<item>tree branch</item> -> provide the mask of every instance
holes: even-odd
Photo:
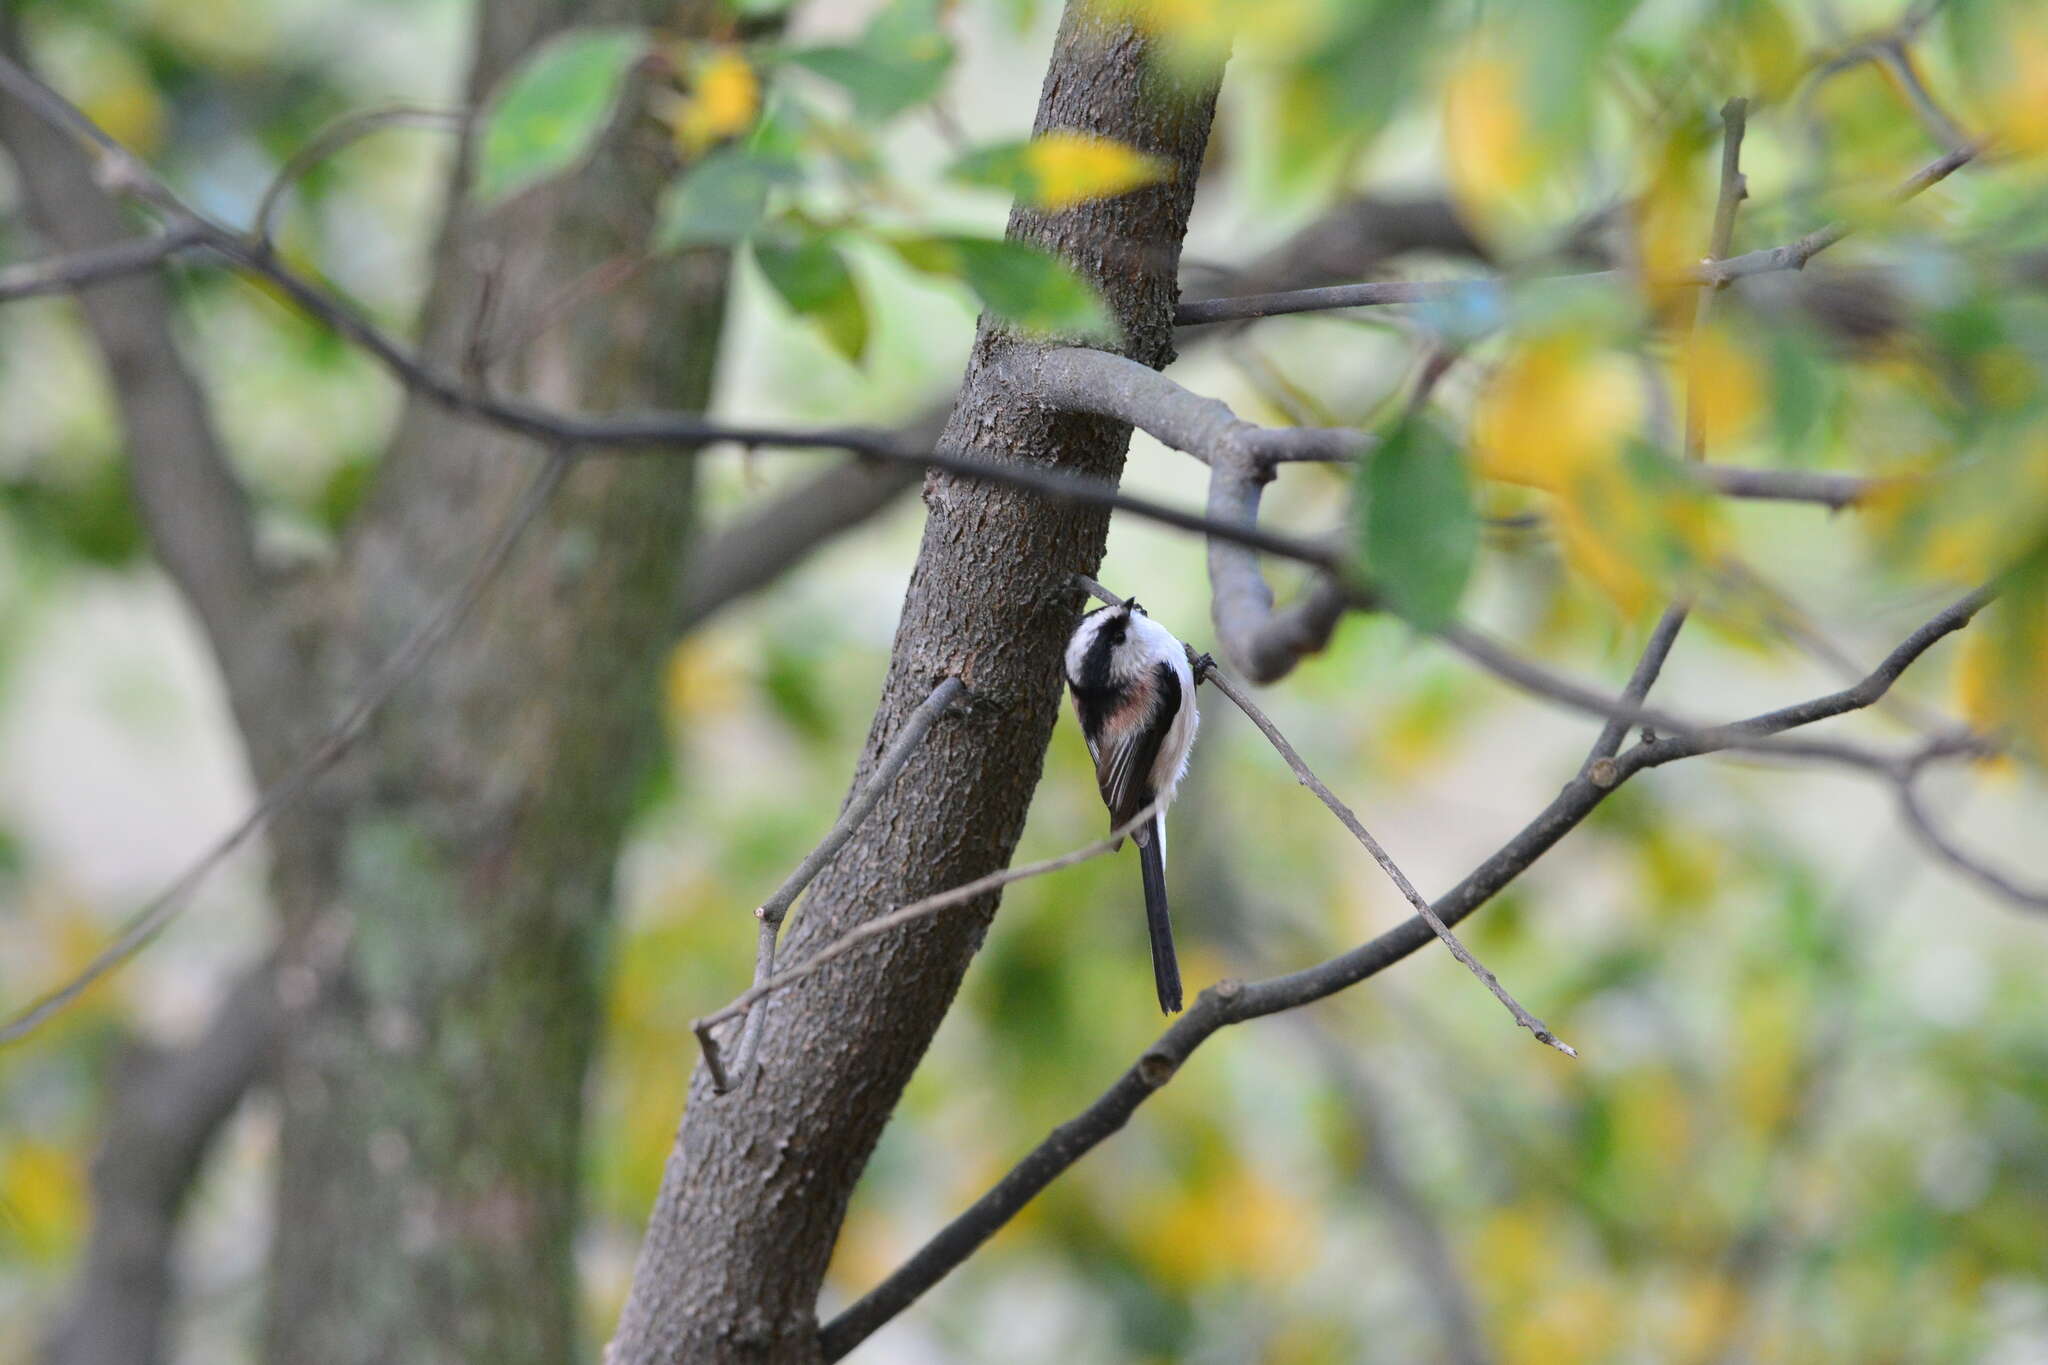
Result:
[[[0,139],[14,163],[31,215],[43,237],[67,256],[14,271],[15,298],[63,283],[75,288],[120,412],[133,497],[160,562],[196,614],[223,672],[236,713],[263,739],[280,734],[294,688],[292,661],[266,624],[267,598],[258,566],[247,499],[220,444],[206,396],[180,357],[171,326],[171,304],[161,281],[136,272],[206,237],[197,224],[173,222],[157,237],[133,240],[116,204],[102,189],[70,134],[47,122],[49,103],[33,97],[48,88],[11,59],[19,49],[13,6],[0,15],[0,92]]]
[[[188,226],[114,241],[106,245],[81,249],[42,259],[0,268],[0,303],[57,293],[80,290],[91,285],[156,269],[172,256],[197,244],[201,235]]]
[[[1376,974],[1437,939],[1419,915],[1352,950],[1299,971],[1248,983],[1228,979],[1207,990],[1088,1109],[1058,1127],[982,1196],[869,1293],[823,1327],[821,1335],[826,1360],[841,1359],[971,1255],[1067,1168],[1121,1129],[1144,1101],[1167,1083],[1200,1045],[1224,1027],[1316,1002]],[[1919,628],[1856,687],[1695,735],[1640,743],[1614,761],[1613,781],[1604,785],[1582,773],[1517,834],[1431,906],[1446,925],[1455,926],[1498,893],[1584,820],[1615,788],[1639,771],[1723,747],[1722,741],[1747,733],[1767,734],[1869,705],[1933,644],[1965,625],[1982,603],[1982,594],[1971,594]]]
[[[1438,915],[1353,812],[1322,783],[1272,722],[1241,688],[1210,664],[1197,672],[1197,681],[1209,680],[1247,716],[1287,762],[1301,784],[1309,788],[1363,846],[1451,954],[1488,988],[1515,1020],[1537,1040],[1569,1056],[1578,1057],[1576,1049],[1559,1039],[1543,1022],[1528,1012],[1500,983],[1496,975],[1476,959]]]
[[[386,128],[403,126],[460,130],[468,115],[462,111],[410,106],[396,106],[351,113],[327,125],[287,159],[265,191],[255,212],[250,236],[266,249],[273,244],[276,216],[287,193],[315,166],[360,140]]]
[[[1504,289],[1508,284],[1497,276],[1467,280],[1370,282],[1183,303],[1176,313],[1176,325],[1189,326],[1336,309],[1451,300]],[[1849,223],[1831,223],[1789,243],[1711,262],[1652,282],[1661,285],[1720,285],[1756,275],[1803,269],[1811,259],[1851,234]],[[1973,145],[1950,151],[1914,172],[1893,195],[1894,202],[1903,202],[1950,175],[1979,154]],[[1536,277],[1547,283],[1613,283],[1627,279],[1621,271],[1605,270]]]
[[[275,964],[266,962],[245,975],[227,994],[201,1038],[183,1050],[163,1052],[137,1046],[119,1065],[103,1130],[105,1136],[91,1166],[92,1220],[74,1297],[43,1345],[43,1365],[102,1365],[114,1361],[153,1365],[165,1359],[165,1326],[172,1295],[172,1253],[179,1212],[216,1134],[269,1064],[279,1022]]]
[[[1273,478],[1275,465],[1288,460],[1347,461],[1370,447],[1375,439],[1361,432],[1328,428],[1267,428],[1241,420],[1222,401],[1197,395],[1155,371],[1101,351],[1067,347],[1013,360],[1011,378],[1020,391],[1062,410],[1092,413],[1131,423],[1171,447],[1190,454],[1210,467],[1208,518],[1223,524],[1256,525],[1262,488]],[[1223,650],[1258,683],[1277,681],[1303,656],[1322,649],[1347,605],[1347,595],[1326,571],[1287,612],[1277,614],[1257,556],[1242,544],[1211,538],[1208,553],[1212,593],[1211,612]]]
[[[892,786],[929,730],[965,691],[958,678],[949,677],[941,681],[926,700],[912,711],[864,787],[849,800],[838,822],[755,912],[760,923],[753,988],[765,994],[764,986],[774,977],[777,938],[787,913],[818,874],[832,861]],[[734,1068],[742,1080],[750,1075],[765,1010],[749,1016],[743,1009],[744,1029]],[[697,1021],[693,1027],[709,1054],[715,1047],[709,1028],[727,1015]],[[721,1094],[729,1087],[722,1084],[713,1086]]]

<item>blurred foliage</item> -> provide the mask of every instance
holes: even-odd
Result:
[[[2021,857],[2040,824],[2048,726],[2048,375],[2048,20],[2026,0],[1949,0],[1905,43],[1914,76],[1991,155],[1902,207],[1889,194],[1941,150],[1895,70],[1832,60],[1900,22],[1881,0],[1436,5],[1414,0],[1113,0],[1180,64],[1233,56],[1189,256],[1236,267],[1352,192],[1446,192],[1504,271],[1423,306],[1271,320],[1248,342],[1193,352],[1177,374],[1261,420],[1357,421],[1394,438],[1360,473],[1359,555],[1411,618],[1469,614],[1541,654],[1618,679],[1657,609],[1680,594],[1700,604],[1667,683],[1677,707],[1725,715],[1839,686],[1840,669],[1810,657],[1817,628],[1865,666],[1960,585],[2000,575],[2008,593],[1904,690],[2013,741],[2014,758],[1941,790],[1990,853]],[[1528,1044],[1462,970],[1435,953],[1314,1012],[1377,1096],[1374,1137],[1323,1060],[1277,1020],[1223,1038],[867,1354],[878,1360],[1412,1361],[1448,1358],[1386,1168],[1395,1168],[1443,1239],[1500,1361],[2000,1361],[2048,1356],[2048,950],[2039,931],[1926,867],[1864,787],[1731,763],[1660,772],[1626,791],[1468,927],[1473,947],[1585,1057],[1570,1064]],[[682,45],[660,31],[580,30],[535,53],[493,93],[480,136],[483,188],[506,196],[579,159],[638,71],[687,164],[663,201],[662,249],[743,244],[720,411],[761,420],[900,421],[956,380],[978,305],[1040,332],[1099,335],[1102,305],[1065,264],[999,236],[1012,195],[1049,209],[1150,184],[1159,168],[1123,144],[1075,129],[1030,138],[1031,103],[1058,6],[1021,0],[758,3],[716,41]],[[607,1046],[591,1091],[586,1282],[593,1347],[614,1317],[684,1097],[691,1019],[729,998],[749,974],[754,905],[830,821],[867,722],[915,532],[914,507],[678,647],[664,682],[672,748],[624,861]],[[1015,888],[858,1195],[830,1277],[834,1304],[863,1291],[1116,1075],[1156,1031],[1128,855]],[[283,159],[349,111],[459,99],[468,6],[449,0],[36,0],[21,9],[50,77],[208,210],[245,222]],[[1577,770],[1588,728],[1501,696],[1390,618],[1359,618],[1270,700],[1274,717],[1430,892],[1471,868]],[[0,771],[16,772],[47,714],[29,665],[91,591],[148,581],[105,382],[67,301],[0,309]],[[1187,975],[1194,984],[1302,965],[1396,922],[1401,902],[1247,728],[1212,705],[1173,846]],[[398,402],[387,381],[346,345],[218,269],[169,271],[188,345],[260,511],[266,554],[323,559],[348,526]],[[188,1035],[221,973],[252,950],[204,902],[178,931],[35,1047],[0,1054],[0,1359],[25,1356],[82,1240],[90,1136],[122,1028]],[[452,144],[442,133],[390,129],[312,168],[284,206],[280,248],[398,330],[413,318]],[[129,906],[16,798],[0,806],[0,989],[13,1001],[79,963]],[[186,1356],[243,1359],[269,1150],[259,1105],[196,1202]],[[1753,100],[1735,251],[1783,243],[1837,217],[1858,230],[1808,269],[1724,293],[1706,329],[1671,276],[1706,253],[1724,104]],[[1881,475],[1871,507],[1850,514],[1708,503],[1670,469],[1691,411],[1713,460]],[[1119,521],[1104,574],[1201,648],[1201,547]],[[1020,857],[1064,851],[1102,832],[1081,740],[1063,719]],[[1288,468],[1265,499],[1275,524],[1327,527],[1349,486],[1335,471]],[[705,460],[711,517],[784,488],[800,469],[720,455]],[[1425,424],[1395,422],[1420,350],[1457,351]],[[1191,466],[1140,445],[1132,480],[1192,504]],[[146,726],[145,716],[93,676],[95,725]],[[0,241],[10,261],[39,249],[9,196]],[[1471,271],[1428,255],[1400,266],[1417,279]],[[1603,282],[1545,281],[1608,264]]]

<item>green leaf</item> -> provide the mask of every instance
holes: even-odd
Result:
[[[797,182],[801,176],[794,166],[737,148],[726,148],[708,155],[666,190],[660,206],[654,242],[657,250],[709,245],[736,245],[752,234],[764,218],[770,193],[776,186]]]
[[[889,243],[903,261],[921,272],[961,279],[971,288],[986,308],[1026,332],[1097,337],[1114,336],[1114,326],[1104,303],[1093,288],[1060,259],[1036,248],[1000,239],[957,236],[892,239]]]
[[[954,59],[954,46],[939,27],[936,0],[897,0],[879,13],[856,45],[819,46],[790,52],[789,60],[846,89],[852,97],[856,114],[865,119],[885,121],[936,96]]]
[[[1780,452],[1796,462],[1811,462],[1808,439],[1824,411],[1829,397],[1824,357],[1812,340],[1787,327],[1773,331],[1769,337],[1773,427]]]
[[[495,200],[566,169],[586,153],[613,107],[629,64],[649,45],[646,33],[640,29],[592,27],[572,30],[537,48],[512,72],[495,93],[484,117],[476,195],[485,202]]]
[[[1029,163],[1029,141],[1014,140],[984,146],[964,154],[946,169],[947,178],[968,184],[1002,190],[1021,198],[1030,198],[1035,191],[1038,180]]]
[[[765,278],[794,313],[815,323],[835,350],[855,364],[862,359],[869,334],[868,312],[854,275],[842,254],[823,238],[813,236],[794,241],[762,238],[753,243],[754,256]]]
[[[1362,559],[1373,584],[1404,617],[1424,629],[1442,625],[1452,618],[1472,570],[1480,532],[1466,460],[1446,435],[1426,418],[1411,417],[1389,432],[1378,449],[1360,466],[1358,492],[1364,506]]]

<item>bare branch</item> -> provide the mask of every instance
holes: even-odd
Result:
[[[1708,261],[1725,259],[1731,247],[1736,214],[1748,188],[1740,167],[1740,151],[1746,133],[1747,101],[1736,97],[1723,106],[1724,139],[1715,216],[1708,249]],[[1623,705],[1640,706],[1654,685],[1689,614],[1690,603],[1681,599],[1667,607],[1651,634],[1622,694]],[[1697,374],[1688,375],[1684,429],[1684,454],[1689,468],[1699,468],[1705,452],[1704,416]],[[1616,754],[1630,727],[1627,721],[1610,716],[1588,754],[1587,768]],[[1695,346],[1708,324],[1716,297],[1726,285],[1718,284],[1704,288],[1697,299],[1692,333]]]
[[[1682,602],[1668,607],[1653,630],[1620,699],[1620,706],[1633,708],[1641,705],[1657,679],[1688,614],[1689,607]],[[1623,715],[1610,715],[1587,758],[1587,765],[1611,758],[1619,749],[1633,722]]]
[[[1068,502],[1108,507],[1326,568],[1334,563],[1329,552],[1302,540],[1226,523],[1117,491],[1112,484],[1022,462],[998,464],[940,451],[906,449],[892,433],[853,427],[792,428],[716,422],[694,413],[661,412],[599,416],[562,413],[519,400],[497,398],[435,370],[356,309],[291,269],[265,244],[211,220],[185,205],[165,184],[56,92],[17,64],[0,57],[0,89],[13,94],[40,116],[102,148],[102,176],[150,205],[239,270],[269,282],[284,297],[374,359],[408,389],[455,414],[577,451],[668,449],[691,457],[718,441],[773,448],[840,448],[879,460],[1031,491]]]
[[[387,128],[403,126],[459,130],[468,116],[462,111],[400,105],[351,113],[329,124],[286,160],[262,196],[254,217],[250,235],[266,248],[273,242],[276,215],[287,192],[316,165],[363,138]]]
[[[701,1041],[708,1038],[713,1028],[747,1012],[751,1005],[771,994],[812,975],[866,941],[916,921],[969,902],[986,893],[1016,882],[1052,873],[1118,850],[1125,839],[1143,826],[1155,815],[1163,801],[1156,799],[1104,839],[1055,857],[1018,867],[1000,869],[969,882],[915,901],[859,924],[797,964],[755,984],[718,1011],[693,1021],[692,1028]]]
[[[201,235],[189,227],[173,228],[158,233],[119,240],[104,246],[86,248],[49,258],[0,268],[0,303],[77,290],[98,283],[155,269],[172,256],[196,245]]]
[[[1740,97],[1728,100],[1721,112],[1724,134],[1718,194],[1707,259],[1710,264],[1726,259],[1731,247],[1736,214],[1747,193],[1746,179],[1740,169],[1740,153],[1746,130],[1748,103]],[[1704,458],[1705,436],[1702,397],[1696,375],[1688,375],[1684,430],[1684,455],[1688,461],[1698,461]],[[1724,280],[1704,287],[1698,296],[1692,329],[1695,343],[1708,326],[1717,295],[1728,286]]]
[[[1247,694],[1205,658],[1198,662],[1197,681],[1209,680],[1247,716],[1288,763],[1300,783],[1311,790],[1362,845],[1456,959],[1478,978],[1510,1013],[1518,1025],[1528,1030],[1537,1040],[1571,1057],[1579,1056],[1575,1048],[1559,1039],[1543,1022],[1531,1014],[1501,985],[1495,974],[1478,961],[1447,926],[1353,812],[1313,773],[1304,760]]]
[[[172,1260],[178,1213],[199,1172],[207,1149],[246,1092],[268,1068],[278,1028],[278,996],[274,963],[264,962],[232,987],[201,1038],[184,1049],[166,1052],[136,1047],[119,1067],[102,1130],[106,1134],[91,1167],[92,1221],[74,1298],[52,1330],[41,1354],[44,1365],[98,1365],[112,1361],[145,1362],[163,1360],[166,1320],[172,1296]]]
[[[865,786],[849,801],[837,823],[755,913],[760,922],[753,986],[758,989],[774,976],[777,939],[787,913],[809,885],[834,858],[893,785],[926,733],[966,690],[957,677],[943,679],[927,699],[911,712]],[[734,1069],[743,1080],[750,1073],[766,1009],[747,1015]],[[697,1029],[700,1041],[708,1036],[708,1025]],[[727,1088],[714,1077],[714,1088],[721,1094]]]
[[[1176,312],[1176,325],[1185,326],[1336,309],[1451,300],[1503,290],[1507,283],[1495,276],[1467,280],[1371,282],[1184,303]],[[1664,285],[1719,285],[1755,275],[1800,270],[1813,258],[1850,234],[1852,226],[1834,222],[1786,244],[1707,263],[1653,283]],[[1893,195],[1895,203],[1911,198],[1974,159],[1978,148],[1967,146],[1950,151],[1912,174]],[[1613,283],[1627,278],[1620,272],[1609,270],[1536,277],[1546,283]]]
[[[242,819],[127,921],[116,938],[67,981],[0,1024],[0,1047],[21,1041],[102,978],[141,951],[185,908],[199,885],[281,811],[298,801],[354,745],[374,718],[465,619],[501,568],[524,530],[537,518],[572,463],[567,450],[551,453],[482,553],[460,589],[414,628],[365,684],[363,690],[311,751],[305,754],[284,776],[266,788]]]
[[[1942,755],[1931,746],[1907,763],[1898,778],[1897,794],[1903,819],[1922,845],[1949,866],[1993,893],[2022,907],[2037,910],[2048,910],[2048,889],[2023,885],[2004,872],[1990,866],[1961,848],[1942,830],[1926,807],[1917,786],[1928,762]]]
[[[1197,395],[1157,372],[1105,352],[1066,347],[1012,362],[1012,380],[1021,390],[1063,410],[1093,413],[1127,422],[1210,466],[1208,518],[1224,524],[1256,525],[1262,490],[1282,460],[1348,461],[1371,447],[1374,437],[1342,428],[1267,428],[1240,419],[1222,401]],[[1256,555],[1242,544],[1211,538],[1208,554],[1212,593],[1211,615],[1224,651],[1257,682],[1272,682],[1285,675],[1301,657],[1322,649],[1351,599],[1327,571],[1286,612],[1278,613]]]
[[[1121,1129],[1142,1103],[1166,1083],[1201,1044],[1224,1027],[1314,1003],[1376,974],[1436,940],[1433,930],[1418,916],[1350,951],[1299,971],[1250,983],[1227,980],[1205,991],[1091,1106],[1056,1128],[982,1196],[873,1290],[823,1327],[820,1346],[827,1361],[842,1358],[966,1259],[1066,1169]],[[1574,777],[1548,806],[1431,907],[1446,925],[1455,926],[1498,893],[1584,820],[1614,788],[1638,772],[1718,747],[1704,732],[1684,741],[1668,737],[1639,744],[1614,761],[1613,781],[1604,785],[1584,774]],[[1767,733],[1868,706],[1933,644],[1964,626],[1984,601],[1981,592],[1956,603],[1919,628],[1858,686],[1713,731],[1723,738],[1750,732]]]
[[[159,560],[200,620],[239,714],[270,732],[283,728],[278,714],[290,695],[291,662],[266,627],[267,594],[259,568],[246,498],[221,445],[206,395],[180,357],[171,326],[171,303],[161,281],[139,273],[144,267],[205,240],[199,226],[174,220],[157,236],[136,241],[115,201],[95,181],[95,168],[72,139],[74,120],[61,120],[62,132],[42,121],[53,112],[36,94],[48,88],[4,54],[0,59],[0,107],[0,136],[15,167],[30,212],[43,238],[67,256],[8,272],[15,288],[40,293],[59,282],[80,287],[80,303],[120,413],[134,498]],[[0,18],[0,55],[15,51],[11,6]]]

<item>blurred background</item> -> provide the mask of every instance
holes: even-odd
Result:
[[[1468,925],[1471,947],[1582,1056],[1539,1048],[1440,950],[1303,1013],[1233,1029],[955,1276],[863,1349],[872,1361],[2048,1361],[2048,926],[1934,863],[1903,831],[1887,789],[1854,773],[1712,757],[1645,774]],[[1410,252],[1382,274],[1473,274],[1475,249],[1509,267],[1602,259],[1618,211],[1645,257],[1704,255],[1722,98],[1755,95],[1737,250],[1793,239],[1943,151],[1898,79],[1874,62],[1815,79],[1829,57],[1901,20],[1896,4],[1686,0],[1545,6],[1540,44],[1516,14],[1446,4],[1423,36],[1334,65],[1327,6],[1273,5],[1234,59],[1187,249],[1188,293],[1244,292],[1247,269],[1351,196],[1452,205],[1476,242]],[[2010,155],[1964,171],[1792,281],[1758,281],[1721,310],[1722,350],[1690,362],[1716,396],[1715,459],[1902,474],[1951,457],[1979,485],[1929,533],[1908,518],[1763,502],[1719,509],[1716,581],[1656,695],[1680,714],[1730,718],[1830,690],[1862,673],[1999,553],[2048,528],[2048,429],[2039,419],[2048,315],[2004,263],[2048,248],[2048,24],[2034,5],[1944,5],[1911,34],[1916,73],[1963,128],[2001,131]],[[0,985],[11,1007],[76,968],[253,798],[207,652],[137,527],[108,389],[71,300],[0,308]],[[637,805],[600,1065],[590,1079],[581,1286],[592,1359],[615,1320],[696,1057],[687,1026],[747,982],[758,902],[830,824],[867,729],[921,521],[914,495],[677,642],[662,680],[668,747]],[[825,1310],[858,1296],[1120,1072],[1159,1030],[1130,855],[1015,886],[855,1198]],[[458,104],[472,9],[456,0],[60,0],[20,5],[44,73],[204,210],[244,223],[284,159],[338,115],[370,106]],[[1439,893],[1510,836],[1578,769],[1596,726],[1506,690],[1389,616],[1357,616],[1261,704],[1427,894]],[[117,1037],[190,1038],[226,982],[268,943],[261,853],[225,867],[160,943],[29,1044],[0,1051],[0,1359],[26,1361],[72,1275],[88,1215],[85,1181]],[[1190,986],[1304,966],[1405,919],[1402,899],[1236,712],[1207,695],[1192,779],[1174,814],[1176,908]],[[334,335],[221,269],[173,268],[183,338],[257,502],[265,555],[319,565],[378,459],[400,399],[388,377]],[[1685,382],[1688,361],[1634,344],[1664,304],[1572,298],[1481,318],[1329,312],[1185,338],[1173,376],[1258,421],[1373,424],[1400,403],[1423,335],[1469,348],[1437,393],[1452,419],[1530,428],[1498,380],[1600,346]],[[951,395],[973,333],[975,297],[872,244],[850,246],[869,331],[856,364],[745,264],[737,270],[714,411],[731,419],[908,424]],[[967,0],[940,16],[955,53],[937,102],[880,127],[838,124],[886,186],[807,190],[887,221],[998,232],[1008,195],[943,176],[963,148],[1026,135],[1058,6]],[[282,249],[402,333],[419,307],[450,139],[394,127],[319,165],[279,218]],[[1489,529],[1465,612],[1558,667],[1618,688],[1671,579],[1613,571],[1523,519],[1546,495],[1489,481]],[[263,1094],[246,1103],[198,1189],[181,1244],[178,1360],[252,1360],[278,1125]],[[1928,790],[1968,847],[2040,882],[2048,795],[2024,746],[2020,758],[1944,770]],[[1200,649],[1212,645],[1201,545],[1119,517],[1101,577]],[[2039,690],[1986,685],[1949,641],[1857,732],[1897,744],[1938,715],[2029,726]],[[1049,856],[1098,838],[1102,811],[1078,730],[1063,716],[1018,859]],[[705,521],[744,514],[832,456],[707,454]],[[1293,466],[1267,495],[1268,523],[1318,534],[1342,522],[1347,475]],[[1202,471],[1141,436],[1125,486],[1193,507]],[[792,37],[823,42],[861,34],[877,6],[819,0],[790,9]],[[1572,358],[1551,396],[1568,427],[1611,394]],[[1220,1],[1161,8],[1192,51],[1239,15]],[[37,250],[0,168],[0,252],[15,262]],[[836,92],[794,74],[789,94],[831,114]],[[2004,415],[1959,437],[1943,404]]]

